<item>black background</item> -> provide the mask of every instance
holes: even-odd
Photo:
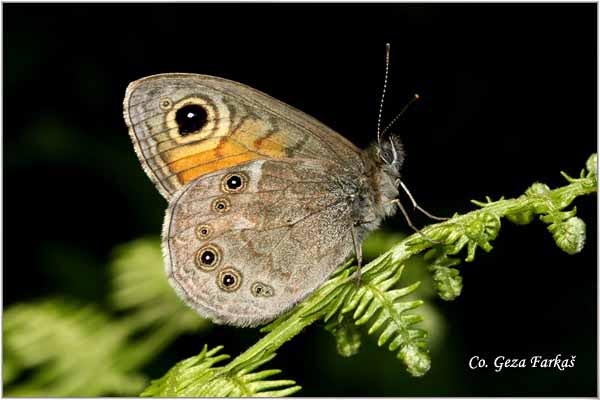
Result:
[[[384,118],[390,119],[416,91],[423,98],[395,125],[408,153],[402,176],[422,206],[441,216],[471,210],[470,199],[517,197],[534,181],[561,186],[560,169],[576,176],[590,154],[596,151],[597,68],[596,5],[454,4],[320,5],[316,4],[42,5],[4,4],[4,306],[63,292],[95,302],[107,291],[104,266],[113,246],[142,236],[159,235],[165,204],[139,166],[122,119],[122,97],[129,81],[161,72],[196,72],[229,78],[257,88],[316,117],[363,148],[374,139],[378,103],[383,77],[384,43],[392,43],[391,76]],[[481,396],[524,395],[596,396],[597,352],[596,197],[577,199],[578,215],[587,222],[588,243],[582,253],[570,257],[557,248],[542,222],[520,227],[504,221],[492,255],[480,253],[473,264],[463,264],[464,292],[454,303],[436,301],[448,323],[442,350],[432,353],[433,369],[423,379],[410,378],[393,355],[367,341],[360,355],[347,360],[336,355],[334,343],[320,327],[312,327],[284,346],[272,364],[304,387],[301,395],[376,396],[428,395]],[[223,344],[232,355],[259,338],[257,331],[217,327],[207,337],[184,336],[148,370],[152,377],[160,377],[174,362],[197,353],[202,343]],[[560,372],[553,369],[469,370],[467,361],[471,356],[528,358],[534,355],[552,356],[577,356],[575,368]],[[407,231],[400,217],[386,223],[386,229]],[[430,222],[415,215],[417,226]],[[79,269],[67,268],[76,259]]]

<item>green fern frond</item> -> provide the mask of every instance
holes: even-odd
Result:
[[[380,331],[377,344],[381,347],[389,342],[389,351],[398,351],[397,355],[405,364],[409,373],[414,376],[421,376],[429,370],[430,362],[426,341],[427,333],[423,330],[411,327],[422,320],[421,316],[405,313],[420,306],[423,302],[419,300],[400,302],[401,298],[413,292],[420,285],[420,281],[403,288],[393,289],[400,280],[404,267],[399,265],[392,266],[380,272],[378,268],[374,268],[365,272],[363,277],[364,281],[349,300],[341,311],[342,314],[352,312],[356,325],[363,325],[372,321],[367,334],[373,334]]]
[[[429,269],[433,274],[433,279],[435,283],[435,288],[440,298],[448,301],[453,300],[461,294],[462,290],[462,278],[458,269],[452,267],[460,264],[460,259],[454,257],[450,257],[446,249],[442,247],[437,247],[428,251],[424,257],[425,261],[429,263]]]
[[[160,249],[159,239],[141,239],[119,247],[109,266],[113,285],[110,295],[111,304],[120,315],[116,317],[108,310],[102,310],[95,305],[83,304],[71,299],[55,299],[12,306],[5,311],[3,321],[4,351],[3,378],[5,393],[11,396],[48,397],[122,395],[138,394],[147,381],[145,376],[134,372],[157,355],[181,333],[198,330],[210,326],[209,322],[199,317],[179,300],[165,280]],[[34,377],[23,383],[18,379],[28,372]],[[99,367],[104,367],[101,374],[97,371]]]
[[[232,368],[214,366],[220,362],[230,357],[224,354],[216,355],[224,347],[218,346],[209,351],[206,344],[201,353],[177,364],[161,378],[152,382],[150,386],[143,391],[141,396],[158,397],[281,397],[290,395],[302,389],[291,380],[273,380],[267,379],[282,372],[275,369],[253,372],[258,368],[275,357],[275,353],[259,359]]]
[[[336,341],[336,347],[338,354],[344,357],[349,357],[358,353],[362,343],[362,335],[358,328],[350,316],[346,315],[341,315],[341,318],[333,319],[326,324],[325,329],[333,335]]]
[[[145,383],[145,378],[130,368],[114,361],[126,351],[129,328],[125,323],[111,321],[109,317],[94,306],[65,301],[60,299],[51,299],[40,302],[16,305],[5,311],[3,321],[3,355],[12,360],[13,374],[12,379],[7,382],[5,374],[4,394],[13,397],[97,396],[103,394],[129,395],[139,392]],[[22,370],[30,370],[34,375],[27,382],[19,383],[17,379]]]

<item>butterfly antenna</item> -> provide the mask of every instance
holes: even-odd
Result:
[[[377,124],[377,140],[379,145],[381,145],[381,140],[380,142],[381,134],[381,130],[380,132],[384,102],[386,91],[388,79],[389,70],[390,50],[390,44],[386,43],[385,71],[384,80],[383,90],[382,92],[379,110]]]
[[[381,135],[384,135],[393,125],[408,109],[414,102],[420,99],[419,95],[415,93],[413,97],[402,109],[392,120],[384,129],[381,133]]]

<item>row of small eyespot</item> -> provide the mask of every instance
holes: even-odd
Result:
[[[207,244],[201,248],[196,252],[195,261],[196,266],[203,271],[208,272],[215,270],[221,261],[221,250],[213,244]],[[242,278],[240,272],[231,267],[226,267],[219,272],[217,278],[217,283],[220,288],[226,291],[231,292],[237,290],[241,285]],[[222,180],[221,187],[224,192],[231,193],[239,193],[247,186],[248,178],[244,173],[232,173],[225,176]],[[270,286],[256,281],[251,288],[251,292],[257,296],[271,296],[273,291]],[[213,228],[207,224],[199,224],[196,228],[196,235],[198,239],[204,241],[210,238],[213,233]],[[212,209],[217,212],[222,213],[227,212],[230,207],[230,203],[228,199],[224,198],[216,198],[212,204]]]

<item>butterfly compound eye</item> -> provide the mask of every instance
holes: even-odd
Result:
[[[180,135],[184,136],[201,130],[203,126],[207,124],[207,111],[201,106],[196,104],[192,104],[181,107],[176,113],[175,119],[178,126]]]
[[[236,270],[232,268],[224,268],[218,275],[217,279],[217,283],[220,288],[225,291],[231,292],[236,290],[240,287],[241,283],[241,274]]]

